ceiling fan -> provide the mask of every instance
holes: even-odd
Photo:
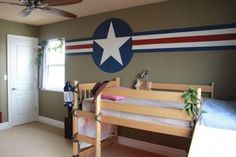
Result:
[[[7,4],[21,6],[26,7],[26,8],[22,10],[22,11],[18,13],[18,16],[25,17],[29,15],[33,10],[37,9],[60,16],[62,16],[70,18],[77,18],[77,15],[74,14],[60,9],[50,7],[53,6],[59,6],[70,5],[82,2],[82,0],[19,0],[20,2],[21,3],[7,2],[0,1],[0,4]]]

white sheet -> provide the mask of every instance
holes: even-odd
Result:
[[[188,128],[190,127],[190,125],[189,121],[178,120],[174,119],[170,119],[158,117],[141,115],[137,114],[128,113],[109,110],[103,110],[100,112],[104,115],[108,115],[118,117],[124,117],[127,119],[134,120],[151,123],[158,124],[175,125],[173,126]],[[123,103],[127,103],[134,106],[135,109],[135,105],[139,105],[153,106],[167,108],[178,109],[182,110],[184,108],[184,104],[180,103],[173,102],[167,101],[160,101],[143,99],[125,98],[125,99],[117,101],[118,102]],[[92,98],[84,100],[82,107],[84,111],[95,112],[95,104],[91,103],[92,102]],[[104,100],[107,101],[112,101],[110,100]]]

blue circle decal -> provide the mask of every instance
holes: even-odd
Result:
[[[97,28],[93,35],[93,51],[92,56],[95,63],[102,71],[112,73],[118,72],[127,66],[132,58],[133,54],[132,49],[132,34],[133,34],[132,30],[128,24],[124,21],[120,19],[114,18],[107,20],[100,24]]]

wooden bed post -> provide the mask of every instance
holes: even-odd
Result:
[[[197,103],[197,107],[200,112],[199,114],[198,112],[197,118],[199,119],[201,115],[202,110],[201,112],[202,107],[202,103],[201,100],[202,102],[201,91],[202,91],[201,88],[197,88],[197,100],[198,98]]]
[[[120,84],[120,78],[117,77],[115,80],[116,80],[116,84],[119,88]]]
[[[212,82],[211,85],[211,98],[215,97],[214,96],[214,82]]]
[[[113,125],[114,135],[115,141],[113,142],[118,143],[118,126],[117,125]],[[116,80],[116,83],[117,87],[120,87],[120,78],[118,77],[114,80]]]
[[[100,120],[101,106],[101,94],[99,94],[96,100],[96,157],[101,157],[101,124]]]
[[[201,95],[201,88],[198,88],[197,91],[197,96],[198,100],[197,103],[197,107],[202,107],[200,106],[201,104],[201,98],[202,100]]]
[[[78,109],[78,96],[76,92],[78,92],[78,81],[73,81],[74,87],[75,87],[73,97],[73,110]],[[75,136],[78,131],[78,118],[73,115],[73,136]],[[74,141],[73,144],[73,157],[77,157],[77,156],[79,153],[79,143]],[[75,138],[77,138],[76,136]]]

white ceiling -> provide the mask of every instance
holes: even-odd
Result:
[[[66,6],[58,7],[57,8],[74,13],[80,17],[105,12],[116,10],[133,7],[138,6],[165,1],[167,0],[83,0],[83,2],[78,4]],[[68,18],[57,16],[44,12],[40,10],[34,10],[29,16],[25,17],[18,17],[17,15],[24,7],[20,6],[16,6],[7,4],[0,4],[0,19],[3,19],[11,21],[33,25],[38,25],[36,26],[67,20]],[[12,2],[19,3],[19,0],[5,0],[7,2]],[[4,1],[4,0],[0,0],[0,1]]]

